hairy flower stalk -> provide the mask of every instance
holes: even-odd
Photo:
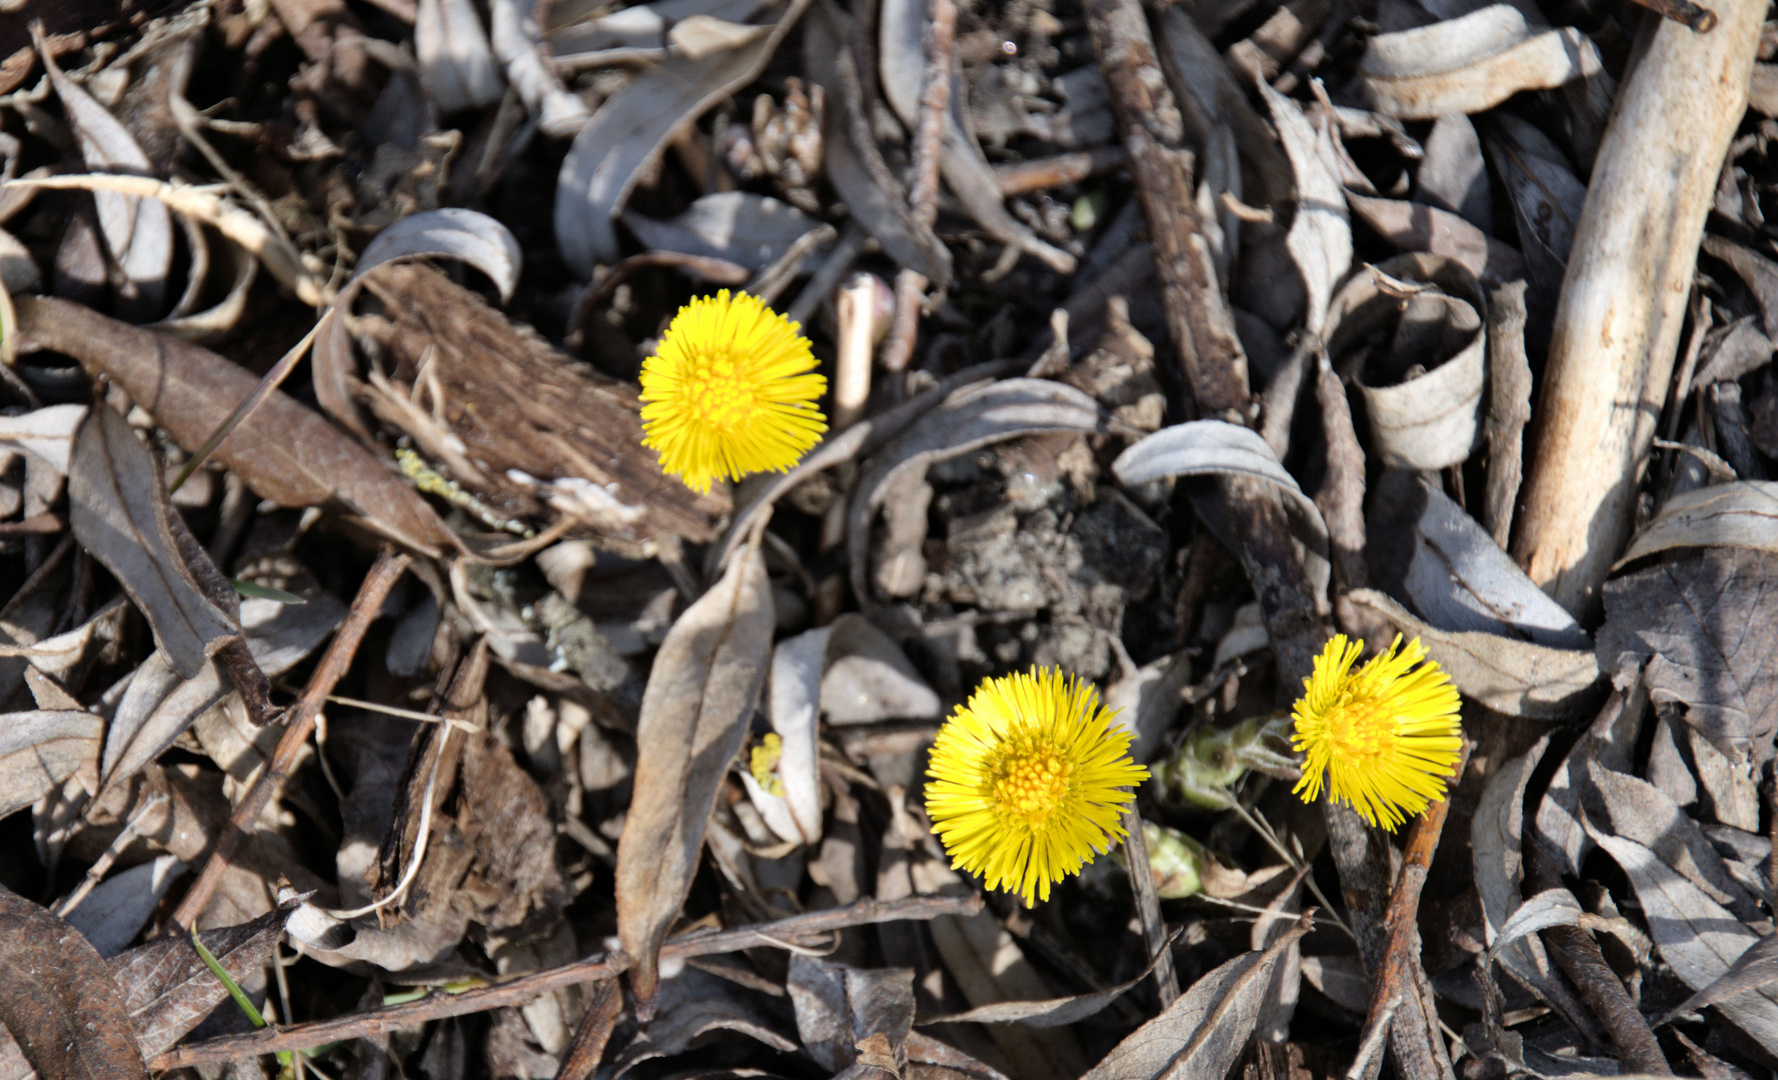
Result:
[[[1461,755],[1460,695],[1438,663],[1426,660],[1427,651],[1417,637],[1404,647],[1399,634],[1389,649],[1352,671],[1364,644],[1336,634],[1315,661],[1312,675],[1304,681],[1304,694],[1294,705],[1295,730],[1292,746],[1304,755],[1303,774],[1293,790],[1307,802],[1315,800],[1326,782],[1331,798],[1349,803],[1367,821],[1391,831],[1443,795]]]
[[[719,477],[735,480],[753,472],[789,470],[826,432],[825,418],[815,404],[827,386],[799,325],[772,311],[756,297],[722,290],[714,297],[699,297],[680,309],[640,373],[644,444],[659,453],[663,470],[679,477],[691,488],[704,494]]]
[[[1127,789],[1148,779],[1148,771],[1129,759],[1130,734],[1112,724],[1114,713],[1100,706],[1095,688],[1056,671],[1037,669],[985,681],[941,728],[932,753],[925,807],[956,868],[981,876],[989,887],[1019,893],[1028,904],[1049,897],[1051,885],[1074,873],[1125,836],[1122,813],[1135,796]]]

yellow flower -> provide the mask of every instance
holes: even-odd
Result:
[[[723,476],[736,480],[751,472],[789,470],[826,430],[825,418],[815,404],[827,385],[797,324],[768,309],[757,297],[721,290],[715,297],[699,297],[680,309],[640,373],[644,445],[659,451],[663,468],[700,493],[707,493],[713,480]]]
[[[1391,647],[1355,671],[1351,670],[1364,645],[1337,634],[1316,659],[1312,676],[1304,680],[1305,692],[1295,705],[1293,747],[1304,754],[1303,774],[1293,790],[1307,802],[1318,798],[1325,773],[1332,798],[1349,803],[1368,821],[1391,831],[1446,792],[1446,777],[1453,776],[1461,752],[1460,695],[1436,661],[1411,670],[1428,656],[1418,637],[1404,648],[1399,633]]]
[[[1130,734],[1112,725],[1114,713],[1101,707],[1093,685],[1062,676],[1060,672],[1034,668],[1030,673],[986,680],[941,728],[931,755],[925,807],[955,867],[981,876],[989,887],[1019,892],[1028,903],[1049,897],[1051,883],[1060,881],[1126,835],[1120,818],[1134,796],[1125,789],[1148,779],[1148,771],[1129,760]]]

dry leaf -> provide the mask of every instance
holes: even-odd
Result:
[[[1441,630],[1419,619],[1388,596],[1374,590],[1362,589],[1349,592],[1348,599],[1394,623],[1403,634],[1420,639],[1433,658],[1446,670],[1461,693],[1495,711],[1535,719],[1559,719],[1569,717],[1599,679],[1600,669],[1593,651],[1556,648],[1488,632]]]
[[[569,267],[589,278],[597,264],[614,263],[620,254],[614,221],[637,183],[660,154],[672,133],[756,77],[810,1],[792,0],[766,35],[741,47],[696,59],[672,56],[643,72],[603,103],[577,135],[563,163],[557,182],[554,219],[558,248]]]
[[[698,866],[706,824],[722,777],[738,752],[763,681],[774,621],[771,587],[757,543],[734,558],[723,578],[677,619],[660,647],[644,694],[636,737],[638,750],[633,799],[618,848],[617,891],[619,935],[624,948],[637,962],[630,975],[641,1017],[652,1015],[658,983],[657,957],[662,940],[678,915]]]
[[[1285,244],[1304,279],[1308,297],[1305,327],[1310,334],[1320,335],[1327,326],[1328,308],[1336,288],[1350,268],[1353,252],[1350,226],[1340,181],[1328,163],[1331,147],[1302,114],[1301,108],[1260,79],[1256,84],[1269,109],[1295,176],[1296,210]]]
[[[101,718],[83,710],[51,710],[10,713],[0,725],[0,818],[19,811],[60,786],[86,762],[96,762],[105,724]]]
[[[1614,672],[1641,667],[1653,701],[1683,704],[1686,723],[1722,746],[1749,748],[1760,766],[1773,757],[1773,731],[1778,728],[1778,608],[1766,594],[1778,576],[1778,554],[1742,548],[1711,548],[1676,556],[1657,565],[1605,583],[1606,622],[1599,632],[1598,653],[1602,667]]]
[[[114,975],[83,935],[47,911],[0,886],[0,998],[0,1020],[32,1067],[49,1080],[89,1076],[117,1080],[149,1077],[137,1036]]]
[[[1227,962],[1204,976],[1160,1014],[1120,1042],[1083,1080],[1143,1080],[1164,1075],[1177,1080],[1221,1080],[1265,1021],[1260,1011],[1276,962],[1312,928],[1312,918],[1306,914],[1266,950],[1250,952]]]
[[[1595,45],[1579,30],[1572,27],[1540,30],[1531,26],[1522,11],[1510,4],[1499,3],[1429,26],[1372,37],[1360,68],[1366,94],[1377,111],[1404,118],[1431,119],[1452,114],[1483,112],[1523,89],[1550,89],[1577,78],[1599,74],[1603,69]]]
[[[193,679],[229,639],[239,636],[238,611],[221,607],[195,575],[199,570],[187,557],[172,530],[173,510],[165,495],[161,469],[122,416],[106,405],[96,408],[77,434],[69,476],[70,524],[80,543],[114,574],[152,627],[157,645],[175,671]],[[209,574],[221,579],[200,548],[198,554]]]
[[[414,25],[414,45],[421,82],[442,114],[497,102],[503,89],[489,42],[471,0],[420,0]]]
[[[1778,482],[1737,480],[1675,494],[1662,505],[1659,512],[1634,537],[1614,569],[1657,552],[1686,547],[1737,547],[1778,553]]]
[[[457,541],[425,500],[343,433],[288,396],[276,391],[215,450],[215,459],[239,475],[259,495],[285,507],[335,507],[349,520],[429,555],[458,548]],[[256,388],[258,381],[250,372],[199,346],[120,323],[78,305],[50,298],[19,298],[19,335],[39,347],[75,357],[93,374],[110,376],[182,447],[193,452],[219,428],[235,406]]]

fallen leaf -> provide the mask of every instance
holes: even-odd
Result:
[[[1325,329],[1334,290],[1350,268],[1353,251],[1351,233],[1341,186],[1323,149],[1324,137],[1315,130],[1295,103],[1272,88],[1264,79],[1255,82],[1269,109],[1295,176],[1296,211],[1286,238],[1286,246],[1304,279],[1308,297],[1305,326],[1309,333],[1319,335]]]
[[[1646,847],[1634,841],[1595,831],[1592,838],[1624,869],[1643,908],[1656,949],[1678,977],[1695,991],[1705,990],[1730,971],[1735,962],[1760,941],[1760,936],[1729,911],[1719,906]],[[1767,985],[1754,992],[1736,995],[1713,1004],[1724,1020],[1761,1044],[1769,1054],[1778,1051],[1778,991]]]
[[[273,391],[255,414],[239,425],[215,451],[215,459],[237,474],[258,494],[282,507],[337,507],[346,519],[428,555],[459,548],[457,541],[429,505],[396,475],[327,421],[279,391]],[[254,375],[202,347],[112,320],[80,305],[43,296],[18,299],[19,336],[39,347],[73,356],[92,374],[108,376],[154,416],[158,424],[184,449],[195,452],[259,384]]]
[[[1486,233],[1459,216],[1443,209],[1403,200],[1379,198],[1348,191],[1346,201],[1356,216],[1400,251],[1429,253],[1444,256],[1464,266],[1486,287],[1494,287],[1524,276],[1526,262],[1518,250]]]
[[[1749,748],[1760,767],[1774,755],[1773,734],[1778,728],[1778,608],[1767,595],[1778,576],[1778,554],[1743,548],[1710,548],[1674,556],[1655,566],[1608,581],[1603,588],[1606,617],[1596,647],[1602,669],[1615,672],[1640,667],[1654,702],[1683,704],[1686,723],[1722,746]]]
[[[1251,951],[1225,963],[1201,978],[1161,1013],[1121,1041],[1083,1080],[1134,1080],[1165,1075],[1174,1080],[1222,1080],[1265,1019],[1259,1013],[1274,967],[1284,953],[1312,929],[1312,917],[1307,913],[1265,951]]]
[[[584,277],[590,277],[596,264],[616,262],[620,252],[614,221],[645,171],[659,156],[673,132],[754,79],[807,7],[810,0],[792,0],[765,36],[738,48],[695,59],[671,56],[641,73],[602,103],[574,140],[561,167],[556,189],[554,217],[557,245],[565,262]]]
[[[1378,111],[1403,118],[1430,119],[1453,114],[1482,112],[1525,89],[1551,89],[1577,78],[1592,76],[1603,70],[1597,49],[1586,35],[1574,27],[1537,30],[1530,25],[1522,11],[1510,4],[1499,3],[1424,27],[1375,36],[1368,43],[1360,71],[1367,97]]]
[[[238,610],[224,609],[196,575],[205,570],[220,581],[220,576],[199,549],[202,566],[193,565],[172,531],[174,512],[164,492],[162,471],[125,420],[107,405],[96,408],[77,434],[69,475],[70,525],[83,546],[112,572],[151,625],[157,645],[173,669],[189,680],[232,638],[239,637]]]
[[[419,0],[413,38],[421,82],[441,113],[451,113],[472,107],[483,106],[498,100],[504,88],[487,38],[471,0]]]
[[[149,1078],[138,1038],[113,974],[83,935],[41,907],[0,886],[0,1020],[32,1067],[47,1080],[61,1080],[65,1077]]]
[[[798,241],[823,223],[786,203],[764,195],[739,191],[710,193],[697,199],[678,216],[662,222],[628,210],[621,216],[624,223],[649,250],[663,250],[726,260],[756,273],[773,264]],[[802,264],[819,255],[814,251]]]
[[[73,911],[64,916],[65,921],[83,934],[101,956],[108,959],[122,952],[143,928],[166,892],[187,870],[186,864],[174,855],[160,855],[149,861],[113,874],[97,885]],[[158,1052],[144,1047],[145,1055]]]
[[[799,954],[792,954],[785,986],[796,1014],[798,1034],[806,1053],[823,1068],[836,1073],[851,1067],[860,1060],[859,1046],[867,1040],[881,1040],[891,1056],[906,1060],[905,1046],[914,1018],[914,971],[908,968],[862,969]]]
[[[10,713],[0,727],[0,818],[29,806],[58,787],[87,761],[96,762],[105,726],[103,719],[84,710],[48,710]]]
[[[1614,568],[1620,568],[1636,560],[1658,552],[1680,548],[1738,547],[1778,553],[1778,482],[1737,480],[1683,492],[1667,499],[1653,519],[1639,530]]]
[[[1418,637],[1463,695],[1497,712],[1534,719],[1560,719],[1569,717],[1599,680],[1600,666],[1592,650],[1563,649],[1482,631],[1446,631],[1422,621],[1384,593],[1364,588],[1348,593],[1350,601],[1377,613],[1409,637]]]
[[[617,852],[618,937],[636,963],[630,974],[641,1018],[652,1014],[658,986],[658,952],[668,930],[677,918],[699,861],[706,824],[722,777],[738,752],[763,681],[774,619],[772,596],[763,558],[756,543],[732,560],[722,579],[677,618],[658,651],[644,695],[636,737],[638,751],[633,797]]]
[[[1099,1013],[1120,996],[1139,985],[1149,976],[1164,954],[1156,954],[1137,975],[1126,981],[1099,991],[1038,1001],[1006,1001],[982,1006],[962,1012],[918,1021],[922,1026],[946,1023],[1019,1023],[1036,1028],[1061,1027]],[[1170,940],[1164,948],[1172,949]]]

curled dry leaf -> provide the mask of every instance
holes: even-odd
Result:
[[[1276,964],[1312,927],[1311,914],[1306,914],[1266,950],[1249,952],[1224,964],[1204,976],[1160,1014],[1120,1042],[1083,1080],[1127,1080],[1165,1076],[1179,1080],[1220,1080],[1244,1050],[1248,1041],[1266,1022],[1260,1011]]]
[[[18,1044],[26,1060],[45,1078],[92,1076],[116,1080],[149,1076],[133,1025],[113,974],[84,936],[45,909],[0,886],[0,940],[7,944],[0,952],[0,1023]]]
[[[522,266],[522,253],[518,243],[506,226],[485,214],[463,208],[444,208],[410,215],[380,232],[366,247],[355,268],[353,278],[360,278],[377,267],[393,261],[417,258],[445,258],[465,262],[487,275],[495,284],[503,300],[510,300]]]
[[[187,870],[185,862],[172,855],[160,855],[149,861],[112,874],[94,888],[74,910],[65,914],[65,920],[81,932],[101,955],[108,959],[123,951],[147,923],[166,892]],[[145,1055],[157,1051],[144,1047]]]
[[[590,112],[580,97],[567,89],[553,67],[541,54],[534,38],[538,28],[531,16],[535,0],[521,6],[517,0],[491,0],[489,37],[496,57],[504,66],[507,78],[529,111],[538,117],[539,127],[548,136],[562,138],[574,134],[589,118]]]
[[[1502,763],[1488,778],[1476,808],[1472,836],[1472,866],[1484,917],[1484,929],[1491,959],[1498,958],[1515,977],[1547,1001],[1552,997],[1547,981],[1552,970],[1537,938],[1498,945],[1507,922],[1522,906],[1521,886],[1523,853],[1524,797],[1532,773],[1549,745],[1547,732],[1531,749]]]
[[[420,0],[414,25],[414,42],[421,82],[442,114],[473,107],[483,106],[498,100],[503,88],[490,45],[471,0]]]
[[[1355,276],[1335,297],[1328,319],[1328,349],[1336,365],[1362,347],[1369,353],[1356,378],[1366,404],[1374,451],[1386,466],[1430,471],[1462,463],[1475,443],[1485,377],[1485,300],[1476,279],[1459,263],[1435,255],[1411,254],[1392,258]]]
[[[1614,569],[1657,552],[1688,547],[1738,547],[1778,553],[1778,482],[1737,480],[1680,493],[1667,500],[1655,517],[1636,534]]]
[[[1493,287],[1524,275],[1524,258],[1516,249],[1502,242],[1450,211],[1409,201],[1374,197],[1347,191],[1346,201],[1356,216],[1399,250],[1406,252],[1424,252],[1448,258],[1460,264],[1486,286]]]
[[[122,305],[130,316],[145,319],[159,313],[173,254],[172,222],[166,206],[156,201],[104,190],[93,192],[101,231],[127,283]],[[151,163],[127,128],[78,84],[66,77],[47,50],[43,57],[47,74],[64,106],[88,169],[144,174],[151,172]]]
[[[836,1073],[862,1061],[861,1046],[868,1040],[878,1040],[888,1052],[891,1066],[907,1063],[906,1044],[915,1015],[912,968],[861,969],[796,953],[790,958],[786,989],[796,1013],[798,1034],[807,1053],[822,1067]]]
[[[565,262],[584,277],[590,277],[596,264],[614,262],[620,253],[614,220],[648,167],[657,159],[673,132],[758,76],[786,33],[799,19],[810,0],[792,0],[766,35],[742,46],[694,59],[682,56],[670,57],[644,71],[603,103],[577,135],[563,163],[556,190],[554,219],[557,243]]]
[[[1310,334],[1321,335],[1328,322],[1328,307],[1336,287],[1349,270],[1353,252],[1350,226],[1340,180],[1329,163],[1332,146],[1324,146],[1328,138],[1315,130],[1297,105],[1260,79],[1256,84],[1269,109],[1295,176],[1296,210],[1285,244],[1303,278],[1307,292],[1306,328]]]
[[[1447,631],[1425,623],[1382,592],[1362,588],[1348,594],[1350,600],[1392,622],[1405,636],[1418,636],[1464,696],[1477,701],[1496,712],[1536,719],[1568,718],[1599,679],[1599,664],[1591,649],[1567,650],[1482,631]]]
[[[638,749],[633,798],[619,843],[616,887],[619,939],[636,964],[630,975],[641,1017],[653,1014],[658,983],[658,953],[667,931],[679,914],[698,864],[706,825],[721,780],[739,750],[763,680],[774,621],[771,587],[757,542],[740,552],[721,580],[678,617],[660,647],[644,694],[636,737]]]
[[[1174,425],[1151,434],[1125,450],[1113,463],[1113,472],[1126,488],[1172,477],[1212,476],[1257,479],[1275,487],[1293,528],[1293,540],[1301,550],[1311,582],[1323,597],[1331,574],[1328,530],[1319,510],[1279,462],[1276,454],[1260,434],[1246,427],[1217,420],[1203,420]]]
[[[1378,35],[1370,40],[1359,72],[1368,98],[1378,111],[1407,119],[1431,119],[1457,113],[1483,112],[1521,90],[1554,88],[1572,80],[1602,73],[1602,64],[1593,42],[1577,28],[1543,29],[1532,27],[1519,7],[1500,2],[1462,16],[1416,29]]]
[[[209,659],[239,634],[238,604],[214,595],[209,578],[222,579],[200,547],[182,545],[174,532],[177,514],[166,499],[161,470],[125,420],[109,406],[99,406],[77,434],[69,476],[70,524],[81,544],[113,573],[151,625],[157,645],[173,669],[186,679],[195,678]]]
[[[216,449],[215,459],[240,476],[258,495],[284,507],[334,507],[349,521],[432,556],[459,545],[427,502],[343,433],[288,396],[276,391]],[[74,357],[92,374],[108,376],[144,407],[182,448],[195,451],[225,420],[234,406],[254,390],[258,381],[252,374],[202,347],[112,320],[82,306],[51,298],[21,298],[18,303],[21,340]]]
[[[1503,112],[1490,124],[1488,140],[1514,210],[1521,250],[1526,258],[1528,276],[1543,294],[1554,295],[1562,286],[1588,190],[1576,177],[1564,154],[1539,128]]]
[[[900,486],[918,480],[932,464],[1020,436],[1056,432],[1103,432],[1109,420],[1093,398],[1070,386],[1041,379],[1013,378],[963,392],[922,417],[873,455],[860,477],[849,508],[847,538],[852,583],[856,595],[864,599],[874,595],[866,584],[869,565],[870,523]],[[925,518],[923,510],[916,521],[903,521],[899,539],[916,552],[924,538]]]
[[[781,642],[773,654],[768,716],[781,741],[781,756],[772,771],[781,782],[782,794],[767,791],[748,770],[741,775],[750,797],[773,832],[789,843],[813,844],[821,838],[822,816],[817,739],[819,718],[824,714],[832,724],[867,723],[890,718],[929,719],[939,716],[942,703],[891,639],[857,614],[846,613],[832,623]]]

